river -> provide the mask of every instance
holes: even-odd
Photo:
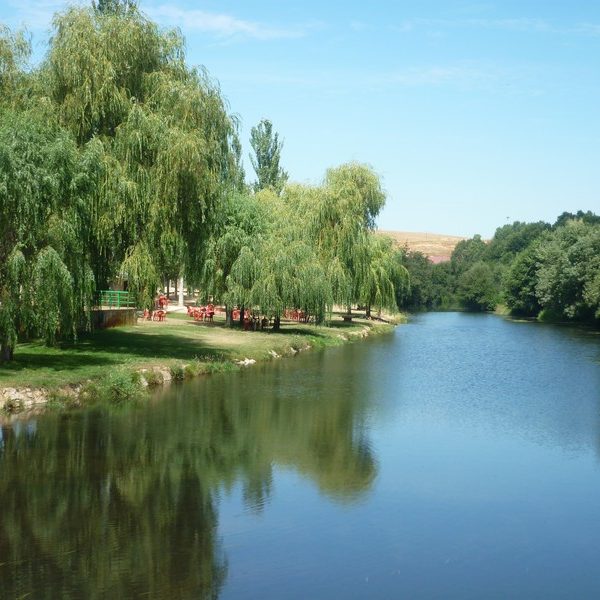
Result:
[[[2,430],[0,442],[0,598],[282,599],[355,598],[600,598],[600,334],[576,328],[518,322],[491,315],[432,313],[414,317],[391,334],[250,368],[238,374],[215,375],[165,389],[145,405],[112,410],[101,408],[43,416]]]

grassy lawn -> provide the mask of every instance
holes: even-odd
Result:
[[[334,317],[332,325],[328,327],[283,322],[281,332],[246,332],[225,327],[223,317],[217,316],[214,325],[195,322],[186,315],[170,314],[166,323],[139,321],[138,325],[101,330],[81,337],[76,343],[68,343],[49,348],[38,342],[18,344],[12,363],[0,364],[0,387],[38,387],[53,388],[102,378],[118,367],[135,368],[178,365],[195,360],[228,362],[248,358],[259,360],[271,360],[270,350],[281,354],[289,353],[291,348],[298,349],[307,346],[337,345],[348,335],[359,332],[365,328],[388,329],[387,325],[361,320],[345,324],[340,317]]]

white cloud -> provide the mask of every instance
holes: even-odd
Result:
[[[573,32],[592,36],[600,36],[600,24],[592,23],[582,23],[573,28]]]
[[[187,10],[170,4],[164,4],[153,7],[143,7],[144,12],[153,19],[164,25],[179,27],[186,31],[194,30],[212,34],[222,38],[243,37],[263,40],[302,37],[306,32],[300,28],[292,29],[274,28],[258,22],[243,20],[227,14],[217,13],[194,9]]]
[[[82,4],[89,5],[89,2],[82,0],[72,0],[68,2],[64,0],[7,0],[6,4],[11,8],[11,17],[6,19],[12,27],[18,27],[24,26],[30,30],[46,30],[50,28],[52,19],[55,13],[65,10],[69,6]]]
[[[259,22],[240,19],[232,15],[193,9],[185,9],[172,4],[149,5],[145,2],[140,2],[140,10],[152,19],[163,25],[180,27],[183,31],[200,31],[221,38],[230,38],[241,37],[262,40],[303,37],[308,29],[316,25],[291,28],[272,27]],[[90,6],[90,0],[4,0],[10,9],[10,17],[5,19],[13,27],[25,26],[31,30],[41,30],[50,28],[53,15],[72,5]]]
[[[546,20],[538,18],[504,18],[500,19],[486,18],[431,19],[416,18],[404,21],[393,27],[394,31],[405,33],[421,29],[433,28],[456,29],[469,28],[508,31],[528,33],[547,33],[568,35],[573,34],[600,35],[600,24],[590,23],[585,23],[568,26],[563,24],[556,25]]]

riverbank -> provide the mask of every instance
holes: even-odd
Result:
[[[235,370],[255,363],[293,356],[301,351],[316,347],[334,346],[371,335],[390,331],[395,324],[368,320],[355,316],[351,323],[334,314],[330,327],[284,322],[280,331],[247,331],[226,327],[223,318],[217,316],[214,323],[195,322],[185,315],[170,314],[166,322],[139,321],[137,325],[97,331],[81,338],[75,343],[66,343],[56,347],[47,347],[38,342],[18,344],[13,362],[0,364],[0,413],[5,418],[28,411],[37,411],[47,407],[60,408],[81,405],[100,396],[119,403],[127,396],[139,396],[143,389],[178,379],[185,379],[217,371]]]

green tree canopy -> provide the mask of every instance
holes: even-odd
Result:
[[[99,13],[109,15],[126,14],[137,9],[137,0],[93,0],[92,3],[93,8]]]
[[[86,244],[91,234],[86,202],[96,181],[93,145],[79,152],[71,135],[58,126],[46,122],[44,116],[31,112],[3,111],[0,120],[0,345],[4,359],[9,359],[19,334],[40,334],[51,344],[57,335],[73,333],[83,318],[83,311],[90,306],[94,280]]]
[[[25,78],[25,69],[30,56],[31,48],[30,42],[26,34],[22,31],[14,33],[0,22],[0,106],[14,103],[22,91],[22,85]]]
[[[268,119],[262,119],[259,124],[251,129],[251,133],[250,142],[254,152],[254,157],[251,153],[250,159],[257,176],[257,180],[254,184],[254,191],[270,188],[279,194],[282,190],[288,179],[288,175],[280,165],[281,153],[283,146],[283,142],[279,140],[278,133],[274,132],[272,124]]]
[[[470,310],[479,311],[493,310],[499,301],[499,282],[493,267],[482,261],[478,261],[460,275],[457,282],[457,293],[459,300],[464,307]]]
[[[160,275],[174,259],[184,264],[188,277],[198,279],[201,274],[200,256],[211,227],[212,218],[224,196],[233,185],[231,175],[235,170],[235,153],[231,151],[236,138],[235,124],[228,115],[218,87],[203,71],[189,68],[185,64],[184,41],[177,32],[161,30],[138,11],[133,3],[117,3],[128,10],[100,10],[72,8],[54,18],[54,34],[43,70],[48,95],[63,125],[72,131],[80,145],[95,142],[101,146],[100,159],[103,172],[91,209],[97,235],[93,242],[94,265],[99,283],[106,282],[118,272],[126,272],[131,288],[147,298],[159,283]]]
[[[598,287],[600,280],[600,225],[594,225],[579,221],[570,221],[563,227],[556,229],[538,249],[537,256],[539,267],[537,274],[536,295],[542,307],[569,319],[585,320],[595,317],[600,319],[600,309]]]
[[[324,186],[313,194],[312,206],[306,206],[306,210],[309,215],[313,238],[320,253],[321,259],[326,266],[328,279],[332,282],[334,301],[347,306],[360,300],[360,282],[366,280],[370,257],[369,252],[370,246],[369,235],[375,226],[375,219],[385,203],[385,197],[379,178],[370,167],[357,163],[349,163],[327,171]]]

